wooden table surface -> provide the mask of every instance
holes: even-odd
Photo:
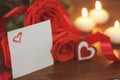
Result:
[[[19,78],[14,80],[107,80],[116,78],[120,78],[120,63],[115,62],[107,60],[103,55],[103,54],[100,48],[99,43],[97,43],[93,45],[97,47],[97,57],[96,55],[93,59],[84,61],[76,62],[75,60],[71,60],[67,62],[61,63],[58,62],[53,65],[46,68],[30,74]],[[116,19],[120,21],[120,0],[101,0],[102,5],[110,14],[110,20],[105,24],[99,25],[98,24],[96,28],[101,31],[103,32],[106,28],[113,25]],[[71,22],[72,23],[76,17],[80,15],[81,9],[83,7],[85,7],[89,10],[93,8],[94,8],[94,6],[95,0],[71,0],[73,7],[72,12],[68,13],[70,14],[70,18]],[[1,68],[5,71],[7,70],[3,68],[3,62],[1,62],[2,59],[4,58],[0,57],[0,69]],[[120,50],[120,45],[113,45],[113,48],[119,50]],[[119,52],[120,54],[120,51]]]

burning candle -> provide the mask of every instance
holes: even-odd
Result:
[[[102,9],[102,5],[101,5],[100,1],[96,1],[95,5],[95,9],[92,9],[89,14],[91,18],[92,17],[94,19],[97,24],[102,24],[108,21],[109,19],[109,13],[104,9]]]
[[[119,22],[120,21],[116,20],[114,26],[115,27],[111,27],[107,29],[106,28],[105,34],[110,37],[111,42],[115,44],[120,44],[120,27]]]
[[[84,32],[88,32],[92,31],[96,24],[95,24],[94,20],[89,17],[88,16],[88,12],[86,8],[83,8],[82,11],[82,16],[81,16],[77,18],[76,19],[74,23],[77,29],[78,29]]]

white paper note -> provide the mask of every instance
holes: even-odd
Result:
[[[49,20],[36,24],[30,26],[15,30],[8,32],[8,38],[10,50],[12,66],[13,79],[23,76],[30,73],[44,68],[53,64],[53,59],[51,53],[52,42],[52,38],[51,25]]]

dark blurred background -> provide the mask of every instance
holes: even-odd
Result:
[[[6,13],[8,12],[13,8],[17,6],[26,5],[24,6],[29,6],[31,4],[33,4],[31,3],[35,0],[0,0],[0,18]],[[61,0],[61,1],[65,6],[67,9],[69,5],[69,1],[71,0]]]
[[[6,15],[4,14],[10,11],[10,10],[17,6],[19,6],[23,5],[28,6],[31,2],[31,0],[0,0],[0,18],[4,15]]]

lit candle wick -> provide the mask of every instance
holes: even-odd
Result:
[[[120,21],[116,20],[114,26],[117,30],[118,29],[120,28],[119,22]]]
[[[86,8],[83,8],[82,11],[82,17],[88,17],[88,12]]]
[[[95,6],[96,9],[99,10],[103,7],[102,6],[100,2],[101,1],[96,1]]]
[[[95,8],[90,11],[89,16],[94,19],[94,21],[98,24],[102,24],[107,22],[109,18],[109,14],[106,10],[102,8],[102,3],[101,5],[100,1],[96,1],[95,4]]]
[[[79,16],[81,17],[76,18],[74,24],[75,22],[75,27],[81,31],[86,32],[91,32],[94,28],[96,24],[95,24],[94,20],[90,17],[88,16],[88,12],[86,8],[82,8],[82,12],[81,15],[83,16]]]

